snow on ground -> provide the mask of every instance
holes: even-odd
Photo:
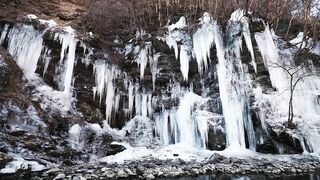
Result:
[[[123,164],[132,161],[153,159],[166,160],[170,160],[181,159],[187,162],[203,162],[209,159],[212,155],[216,153],[229,158],[234,158],[247,160],[250,159],[260,159],[260,160],[273,162],[274,161],[290,162],[294,159],[316,158],[315,154],[311,154],[295,155],[277,155],[258,153],[254,151],[247,149],[236,149],[228,148],[223,151],[219,151],[201,150],[194,148],[187,148],[182,144],[179,143],[153,149],[149,149],[145,147],[133,147],[126,143],[113,142],[113,144],[123,145],[127,149],[115,155],[105,157],[98,159],[98,161],[111,164],[115,163],[119,164]]]
[[[32,171],[41,171],[47,168],[43,165],[38,163],[39,162],[34,161],[30,161],[26,160],[18,155],[10,153],[8,154],[13,157],[14,160],[8,163],[4,168],[0,170],[0,174],[13,173],[20,169],[28,169],[30,166]]]
[[[185,148],[185,146],[184,145],[179,143],[163,147],[164,148],[149,149],[145,147],[133,147],[126,143],[122,143],[114,142],[114,144],[118,144],[123,146],[128,149],[115,155],[110,156],[102,158],[98,161],[109,163],[117,163],[121,164],[126,162],[127,161],[141,160],[147,158],[145,159],[154,158],[163,160],[172,159],[176,159],[180,158],[186,161],[190,161],[195,160],[199,162],[203,161],[206,158],[210,157],[213,153],[213,151],[205,150],[199,150],[195,148]]]

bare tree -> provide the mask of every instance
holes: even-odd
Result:
[[[287,66],[276,63],[270,63],[272,64],[271,67],[276,68],[280,68],[284,70],[289,77],[289,90],[290,94],[288,106],[288,122],[287,126],[290,128],[295,128],[296,125],[293,122],[294,115],[294,111],[293,107],[294,107],[293,101],[294,93],[299,82],[303,80],[304,78],[315,75],[315,74],[306,71],[302,71],[307,67],[303,65],[297,68],[293,66]]]

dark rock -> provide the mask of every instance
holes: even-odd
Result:
[[[215,150],[220,151],[225,149],[226,145],[226,140],[225,135],[221,130],[221,129],[214,130],[213,128],[210,128],[208,132],[208,149],[211,150]]]
[[[0,152],[0,168],[3,168],[6,164],[8,162],[12,161],[13,159],[8,155],[4,153]]]
[[[224,160],[225,159],[227,158],[217,153],[215,153],[209,158],[209,162],[212,163],[220,162]]]
[[[108,155],[114,155],[125,150],[126,148],[124,146],[116,144],[110,144],[110,149]]]
[[[63,13],[60,13],[56,15],[62,20],[67,21],[73,20],[77,18],[78,14]]]
[[[274,133],[271,134],[271,136],[279,148],[281,148],[281,153],[284,154],[301,154],[303,151],[303,147],[302,149],[301,144],[299,140],[291,135],[285,130],[278,134]]]
[[[276,154],[278,151],[272,139],[270,138],[268,138],[267,141],[266,141],[262,144],[257,144],[256,149],[257,152],[266,153]]]

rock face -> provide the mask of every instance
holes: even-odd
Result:
[[[34,88],[31,84],[26,84],[25,79],[21,70],[10,55],[1,46],[0,53],[0,82],[1,101],[0,105],[1,109],[0,114],[1,119],[0,124],[1,128],[0,133],[1,144],[0,142],[1,168],[8,162],[12,160],[6,153],[15,153],[21,151],[17,149],[24,149],[33,153],[25,157],[36,160],[46,159],[48,161],[58,163],[62,163],[66,165],[70,165],[81,160],[88,161],[88,153],[100,156],[112,155],[124,150],[122,146],[110,145],[113,140],[112,136],[105,134],[98,136],[93,132],[88,130],[87,135],[83,138],[86,148],[83,152],[71,148],[68,139],[68,131],[70,126],[76,122],[79,122],[78,118],[83,118],[79,116],[69,115],[65,118],[59,113],[48,112],[47,109],[42,109],[39,101],[32,99]],[[34,159],[35,154],[38,158]]]
[[[69,27],[60,27],[32,16],[19,18],[18,23],[11,24],[6,22],[0,22],[0,30],[10,32],[4,35],[0,56],[0,167],[12,159],[5,153],[21,153],[24,157],[41,162],[48,166],[52,163],[68,166],[89,162],[93,158],[97,158],[114,155],[125,150],[124,146],[112,143],[114,141],[125,141],[134,146],[144,146],[151,148],[161,145],[167,145],[181,142],[197,148],[221,151],[234,143],[241,149],[249,148],[258,152],[276,154],[300,154],[306,149],[301,145],[308,141],[292,136],[296,132],[285,129],[282,125],[269,123],[261,114],[263,110],[271,111],[270,102],[260,105],[258,94],[269,95],[275,92],[268,69],[265,64],[265,55],[258,51],[258,45],[250,46],[247,38],[255,38],[250,33],[246,35],[243,22],[230,22],[226,28],[228,32],[221,32],[216,24],[203,21],[209,27],[218,29],[213,30],[216,40],[205,51],[205,61],[210,62],[204,72],[199,73],[199,60],[192,52],[191,36],[179,23],[171,25],[162,37],[154,37],[139,29],[136,37],[128,41],[118,38],[113,41],[111,49],[107,49],[89,34],[79,36]],[[100,165],[93,168],[95,172],[81,170],[82,175],[93,178],[95,173],[108,178],[142,177],[146,179],[153,179],[157,177],[176,177],[184,175],[214,173],[228,173],[235,174],[243,172],[256,173],[284,173],[292,172],[288,169],[279,170],[269,164],[258,165],[256,161],[242,165],[242,160],[226,158],[215,153],[207,162],[190,165],[182,159],[178,159],[172,172],[158,164],[165,163],[160,160],[154,159],[147,162],[131,162],[125,169],[116,164],[100,171]],[[56,169],[41,175],[65,179],[65,174]],[[260,33],[266,29],[262,24],[255,22],[250,28],[255,32]],[[78,16],[67,14],[58,14],[59,19],[67,21],[74,20]],[[72,178],[78,178],[76,169],[64,170]],[[188,64],[187,79],[185,68]],[[302,172],[308,168],[299,168]],[[236,170],[239,165],[242,169]]]

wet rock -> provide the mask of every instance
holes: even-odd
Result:
[[[277,134],[278,133],[271,132],[271,136],[276,144],[279,153],[284,154],[301,154],[303,151],[303,149],[299,140],[291,135],[285,130],[281,132]]]
[[[276,154],[278,151],[272,139],[270,138],[269,138],[262,144],[257,144],[256,149],[257,152],[266,153]]]
[[[117,176],[115,177],[120,178],[127,178],[128,176],[128,175],[124,170],[120,169],[121,170],[117,171]]]
[[[56,180],[61,180],[65,178],[67,176],[63,173],[62,173],[58,175],[53,179]]]
[[[220,128],[216,130],[212,128],[210,128],[208,132],[208,149],[211,150],[215,150],[219,151],[224,150],[226,146],[226,142],[225,135]]]
[[[209,157],[209,162],[212,163],[219,162],[223,161],[226,157],[223,156],[217,153],[213,153],[213,155],[211,155],[210,159]]]
[[[123,151],[126,149],[124,146],[117,144],[110,144],[110,149],[108,155],[113,155]]]
[[[144,174],[143,176],[144,178],[149,180],[154,179],[155,179],[155,176],[152,174]]]
[[[44,172],[43,175],[46,176],[53,176],[63,171],[62,169],[56,168],[52,168],[54,169],[50,169]]]
[[[71,178],[71,180],[82,180],[84,178],[79,175],[73,175]]]
[[[4,153],[0,152],[0,168],[3,168],[6,164],[8,162],[12,161],[12,158],[8,155]]]

